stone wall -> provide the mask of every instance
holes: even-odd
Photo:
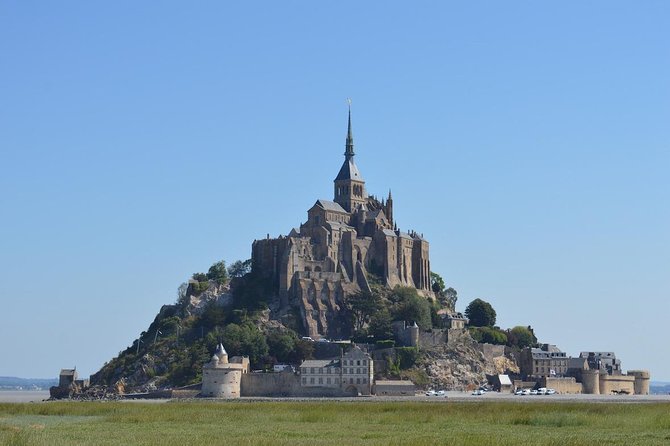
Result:
[[[604,395],[608,395],[614,392],[625,392],[631,395],[635,394],[635,389],[634,385],[635,381],[635,376],[600,374],[600,394]]]
[[[242,375],[240,396],[247,397],[334,397],[351,396],[340,388],[320,387],[302,387],[300,383],[300,375],[294,373],[289,371],[278,373],[250,373]]]
[[[559,378],[545,377],[540,380],[540,387],[553,388],[558,394],[578,394],[582,393],[582,384],[577,382],[575,378]]]

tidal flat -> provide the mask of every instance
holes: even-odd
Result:
[[[453,402],[406,402],[274,401],[260,402],[238,401],[171,401],[164,404],[113,402],[80,402],[8,403],[0,404],[0,445],[111,445],[130,444],[162,446],[192,444],[305,445],[426,445],[443,444],[466,445],[670,445],[670,402],[632,404],[579,402],[520,404],[515,402],[491,401],[477,403]]]

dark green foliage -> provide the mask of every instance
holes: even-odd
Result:
[[[384,349],[391,348],[395,347],[395,341],[390,339],[386,339],[388,340],[380,340],[376,341],[375,346],[378,349]]]
[[[506,345],[508,341],[507,336],[504,332],[498,329],[490,327],[470,327],[469,330],[472,337],[477,341],[481,343],[487,343],[499,345]]]
[[[225,325],[226,319],[226,315],[222,306],[219,305],[212,301],[212,302],[207,303],[200,317],[201,323],[206,329],[211,329],[217,326],[221,326]]]
[[[241,277],[251,272],[251,259],[249,259],[244,261],[238,260],[232,263],[228,269],[228,275],[232,278]]]
[[[391,325],[392,322],[390,313],[384,306],[371,316],[368,329],[368,333],[377,340],[384,340],[393,338],[392,326]]]
[[[537,339],[531,327],[517,326],[507,331],[508,345],[511,346],[517,347],[520,349],[527,347],[533,347],[537,346]]]
[[[369,323],[371,316],[381,309],[381,298],[376,292],[360,291],[347,298],[346,304],[352,316],[353,328],[355,332],[361,332],[367,323]]]
[[[401,370],[408,369],[414,365],[419,356],[419,352],[418,348],[414,347],[399,347],[395,349],[397,358],[399,362],[399,366]]]
[[[444,291],[445,287],[445,283],[441,276],[440,275],[436,273],[431,271],[430,276],[431,288],[434,293],[439,294]]]
[[[226,267],[225,261],[222,260],[213,264],[209,269],[206,278],[210,280],[214,281],[220,284],[225,284],[228,280],[228,273]]]
[[[275,357],[278,362],[282,363],[286,363],[290,362],[294,359],[295,355],[297,336],[293,331],[284,331],[274,330],[267,334],[267,342],[269,350],[269,354]]]
[[[206,282],[208,279],[207,274],[203,273],[195,273],[192,275],[192,279],[199,282]]]
[[[239,325],[230,323],[224,328],[222,334],[222,342],[226,347],[227,351],[230,356],[244,355],[248,355],[253,366],[259,366],[262,362],[262,358],[268,354],[268,346],[265,338],[261,332],[253,325]]]
[[[487,302],[480,299],[474,299],[467,307],[465,311],[466,318],[468,317],[470,326],[479,327],[491,327],[495,325],[496,319],[496,313],[492,306]]]
[[[418,295],[417,290],[413,288],[396,286],[391,293],[390,298],[393,303],[393,307],[392,314],[393,320],[402,320],[410,322],[416,322],[420,328],[426,330],[432,327],[430,311],[430,305],[426,299]]]
[[[260,310],[267,308],[267,303],[272,293],[272,284],[270,280],[263,278],[251,273],[240,278],[235,283],[235,287],[233,291],[234,305],[237,309]]]

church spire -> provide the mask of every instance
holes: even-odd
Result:
[[[347,100],[349,106],[348,121],[348,129],[347,133],[346,144],[345,157],[347,161],[354,157],[354,146],[352,133],[351,116],[351,99]]]

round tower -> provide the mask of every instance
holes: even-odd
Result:
[[[631,371],[629,370],[627,374],[635,377],[634,386],[634,395],[649,395],[650,376],[650,372],[646,370],[635,370]]]
[[[582,393],[587,394],[600,394],[600,370],[581,370],[582,380]]]

